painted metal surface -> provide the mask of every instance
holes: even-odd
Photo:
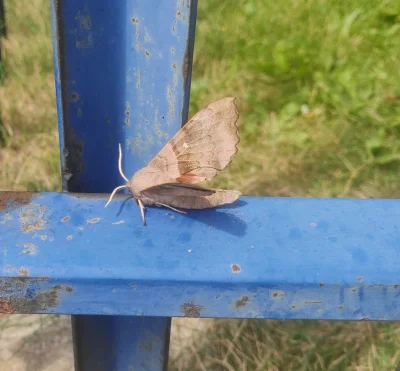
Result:
[[[125,155],[123,166],[129,176],[147,163],[176,132],[187,118],[193,48],[196,7],[196,0],[113,1],[107,0],[72,0],[68,1],[52,0],[52,8],[58,113],[61,148],[61,160],[64,188],[71,192],[108,192],[122,181],[117,169],[118,143],[122,143]]]
[[[386,200],[267,198],[244,197],[230,207],[213,210],[191,211],[187,217],[162,208],[149,208],[147,215],[148,227],[142,226],[139,209],[130,197],[120,196],[104,210],[107,195],[44,194],[12,196],[18,201],[4,203],[0,212],[0,249],[2,276],[2,312],[24,312],[122,315],[301,319],[400,320],[400,226],[400,200]]]
[[[196,0],[111,1],[107,0],[52,0],[53,39],[62,173],[64,190],[71,192],[109,192],[123,181],[117,169],[118,143],[122,143],[124,154],[124,170],[127,175],[131,175],[148,162],[180,127],[187,117],[196,7]],[[134,346],[140,336],[146,337],[145,326],[154,330],[153,319],[96,318],[83,317],[74,319],[76,365],[79,370],[108,369],[109,365],[118,365],[118,369],[161,369],[163,365],[145,368],[143,350]],[[157,351],[161,344],[168,345],[169,318],[157,319],[159,327],[158,340],[160,344],[152,346],[154,360],[159,358]],[[113,335],[129,324],[124,338],[125,350],[115,353]],[[107,348],[97,360],[91,356],[91,350],[96,353],[98,344],[92,340],[109,337],[110,341]],[[161,356],[166,361],[168,351]]]

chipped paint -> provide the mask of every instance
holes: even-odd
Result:
[[[47,240],[48,236],[46,235],[40,235],[40,237],[39,235],[40,239],[44,241]]]
[[[69,221],[70,220],[70,216],[65,216],[64,219],[63,217],[61,221],[64,223]]]
[[[77,49],[82,49],[82,55],[87,55],[86,49],[93,48],[94,43],[93,39],[92,28],[92,24],[91,17],[88,11],[87,7],[82,11],[78,11],[77,15],[74,17],[77,22],[77,26],[75,30],[76,42],[75,44]]]
[[[183,313],[185,317],[189,317],[196,318],[200,317],[202,309],[203,310],[204,310],[204,306],[195,304],[191,301],[188,301],[183,304],[180,309],[181,313]]]
[[[98,223],[101,219],[102,218],[94,218],[87,220],[87,223],[90,224],[94,224]]]
[[[72,235],[68,235],[67,238],[68,241],[71,241],[73,237]]]
[[[126,222],[123,220],[118,221],[111,224],[115,225],[123,224]]]
[[[237,264],[231,264],[231,269],[232,273],[235,273],[236,274],[241,272],[241,267]]]
[[[22,314],[48,312],[59,305],[60,295],[62,291],[69,293],[73,292],[73,288],[65,285],[57,284],[50,288],[40,288],[48,279],[47,277],[32,278],[24,277],[20,277],[18,278],[0,278],[0,313],[11,314],[17,313]],[[27,274],[27,270],[23,272]]]
[[[37,251],[39,248],[40,247],[32,243],[26,243],[24,244],[24,248],[21,252],[21,254],[36,255]]]
[[[20,206],[28,205],[31,201],[33,196],[34,196],[34,193],[30,192],[22,192],[5,191],[1,192],[0,193],[0,211],[6,209],[10,210],[10,211]]]
[[[48,207],[34,203],[31,203],[19,211],[19,220],[21,227],[21,232],[26,233],[35,232],[44,229],[49,224],[49,220],[47,219],[49,212]]]

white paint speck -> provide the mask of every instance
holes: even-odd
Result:
[[[115,225],[123,224],[126,222],[123,220],[118,221],[111,224]]]

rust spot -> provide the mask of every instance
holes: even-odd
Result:
[[[192,301],[188,301],[181,305],[181,311],[184,315],[186,317],[190,317],[195,318],[200,317],[201,312],[204,308],[204,306],[200,305],[193,304],[193,302]]]
[[[79,94],[76,92],[71,92],[70,97],[71,101],[76,102],[79,100]]]
[[[362,282],[363,280],[363,276],[360,276],[356,278],[357,281]]]
[[[133,16],[131,19],[132,23],[139,23],[139,19],[134,18]]]
[[[60,292],[65,291],[70,293],[74,290],[68,286],[59,284],[47,289],[41,289],[38,285],[48,280],[48,277],[41,277],[33,279],[26,277],[19,277],[17,278],[4,278],[0,280],[0,313],[12,314],[13,313],[33,313],[46,312],[50,309],[56,307],[59,303]]]
[[[88,222],[86,223],[90,224],[94,224],[98,223],[101,219],[102,218],[94,218],[86,221]]]
[[[342,305],[341,305],[337,307],[339,308],[337,309],[341,310],[345,307]]]
[[[72,240],[73,236],[72,235],[68,235],[67,238],[68,241]]]
[[[231,268],[232,273],[240,273],[241,271],[241,269],[239,265],[237,264],[233,264],[232,263]]]
[[[324,287],[324,282],[320,282],[319,285],[320,287]]]
[[[146,57],[150,57],[150,54],[146,49],[145,52]]]
[[[316,227],[318,225],[315,223],[310,223],[311,228],[312,227]]]
[[[34,194],[31,192],[20,192],[7,191],[3,192],[0,192],[0,210],[7,209],[15,209],[16,207],[29,204]]]
[[[68,222],[70,220],[70,216],[65,216],[62,220],[62,222]]]
[[[292,305],[291,308],[291,309],[295,309],[296,307],[296,305]]]
[[[234,304],[235,308],[240,308],[245,307],[250,300],[248,296],[244,296],[240,298],[241,299],[236,300]]]
[[[47,240],[48,236],[46,235],[40,235],[40,237],[43,241]]]

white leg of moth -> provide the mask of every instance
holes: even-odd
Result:
[[[121,144],[119,144],[119,158],[118,165],[120,174],[127,183],[129,182],[129,181],[125,175],[124,174],[122,170],[122,153]]]
[[[109,199],[106,205],[104,206],[107,207],[108,205],[111,201],[116,192],[121,189],[129,187],[127,185],[123,185],[123,186],[116,187],[111,194]]]
[[[141,212],[143,223],[144,227],[146,225],[145,210],[145,208],[141,200],[139,199],[138,198],[138,202]]]
[[[156,205],[160,205],[173,210],[177,212],[182,214],[187,215],[188,213],[177,209],[166,204],[160,203],[161,202],[156,202]]]

